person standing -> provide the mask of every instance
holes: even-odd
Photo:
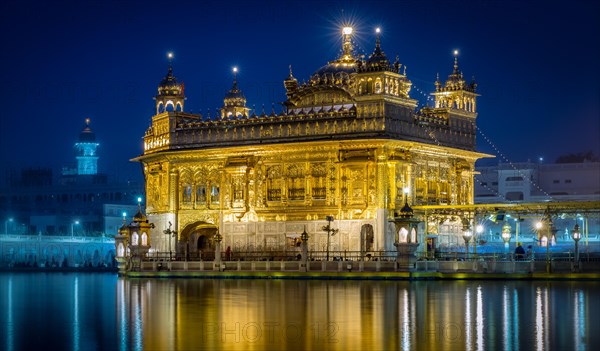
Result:
[[[515,250],[515,257],[517,261],[523,260],[525,255],[525,251],[520,242],[519,242]]]

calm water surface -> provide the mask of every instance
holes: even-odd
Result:
[[[421,281],[417,282],[290,280],[121,279],[112,274],[98,273],[1,273],[0,278],[0,350],[28,350],[41,349],[64,350],[178,350],[279,350],[283,349],[308,350],[491,350],[597,350],[600,346],[600,282],[484,281]]]

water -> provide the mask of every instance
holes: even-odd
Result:
[[[296,280],[278,280],[122,279],[107,273],[0,273],[0,350],[29,350],[33,349],[82,350],[106,349],[111,350],[187,350],[196,349],[219,350],[279,350],[283,349],[380,350],[406,349],[415,350],[583,350],[600,348],[600,282],[490,281],[420,281],[416,282]]]

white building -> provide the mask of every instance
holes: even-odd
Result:
[[[555,201],[600,201],[600,162],[567,163],[545,164],[527,162],[511,164],[500,163],[496,166],[486,167],[475,167],[479,174],[475,174],[475,203],[530,202]]]

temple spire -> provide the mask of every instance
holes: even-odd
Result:
[[[348,60],[352,58],[352,54],[353,48],[351,40],[351,36],[353,31],[353,28],[349,26],[345,26],[347,27],[343,27],[342,31],[343,35],[343,47],[342,45],[343,52],[343,58],[344,60]]]
[[[237,74],[238,70],[237,66],[234,66],[232,70],[233,72],[233,85],[232,90],[235,89],[237,89]]]
[[[457,74],[459,73],[458,58],[458,50],[454,50],[453,55],[454,53],[454,61],[453,74]]]

